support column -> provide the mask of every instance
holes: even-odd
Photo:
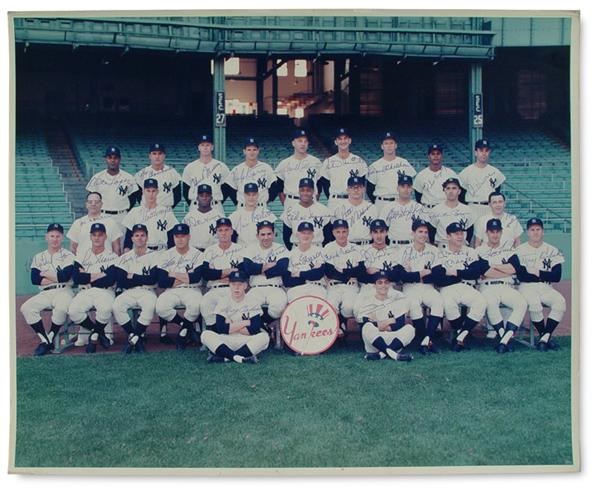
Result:
[[[482,67],[481,63],[472,63],[470,73],[469,110],[470,146],[470,151],[473,153],[475,142],[483,137],[483,124],[484,120],[483,111],[482,74]]]
[[[277,114],[278,88],[278,81],[277,68],[275,68],[278,60],[274,59],[272,61],[273,66],[272,81],[272,112],[275,117]]]
[[[225,114],[225,76],[224,72],[225,58],[219,57],[214,60],[213,91],[213,121],[214,155],[215,159],[222,161],[226,161],[226,137]]]
[[[361,67],[362,63],[359,59],[358,61],[352,61],[351,64],[349,78],[349,112],[354,115],[360,115],[360,106],[361,84]]]
[[[264,80],[263,75],[267,70],[267,66],[265,58],[257,58],[256,79],[256,89],[257,111],[257,115],[263,114],[264,110],[264,103],[263,105],[264,97]]]
[[[337,116],[342,115],[342,101],[341,84],[342,78],[344,74],[345,68],[345,59],[341,58],[336,58],[334,62],[334,111]]]

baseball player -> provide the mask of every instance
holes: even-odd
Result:
[[[86,348],[86,353],[95,353],[98,341],[106,349],[112,344],[106,335],[105,329],[111,318],[113,301],[115,297],[114,286],[118,274],[115,266],[118,262],[119,258],[115,253],[105,248],[106,236],[106,229],[103,223],[96,223],[91,224],[90,231],[92,247],[85,251],[78,253],[75,259],[73,277],[74,283],[79,285],[79,291],[70,303],[68,311],[69,316],[74,323],[91,332]],[[89,313],[94,307],[96,311],[95,322],[90,318]]]
[[[138,200],[143,203],[143,192],[145,180],[151,178],[157,180],[159,187],[159,192],[157,201],[158,205],[173,208],[177,206],[181,199],[181,177],[174,167],[165,164],[166,155],[165,146],[159,143],[153,143],[149,149],[149,155],[150,165],[137,172],[134,177],[138,186]]]
[[[466,191],[465,200],[471,209],[475,220],[489,211],[488,204],[488,198],[490,193],[494,191],[500,191],[501,186],[506,179],[503,173],[495,167],[488,163],[491,150],[490,142],[486,139],[476,140],[475,149],[476,162],[463,169],[459,174],[459,178],[461,185]]]
[[[254,364],[258,361],[257,355],[268,348],[269,342],[269,335],[262,329],[260,304],[253,298],[246,294],[248,283],[248,276],[242,271],[233,271],[227,276],[228,288],[221,296],[215,308],[216,323],[210,329],[202,332],[201,341],[209,350],[208,362],[220,362],[233,361],[237,363],[250,363]]]
[[[116,265],[118,274],[117,285],[123,292],[115,298],[112,309],[114,318],[127,334],[127,343],[124,353],[129,354],[134,351],[143,353],[144,347],[142,339],[154,316],[157,297],[155,290],[158,279],[157,265],[159,260],[159,254],[147,248],[148,230],[145,224],[134,224],[132,228],[132,238],[133,246],[132,250],[122,255]],[[132,308],[140,308],[140,314],[134,327],[127,311]]]
[[[283,240],[289,251],[298,243],[297,235],[292,231],[297,229],[298,224],[303,221],[307,221],[313,223],[315,245],[323,246],[333,239],[331,232],[331,213],[329,209],[315,199],[315,184],[313,179],[307,178],[301,178],[298,184],[298,191],[299,199],[290,201],[285,207],[281,215],[281,219],[283,223]]]
[[[288,304],[299,297],[309,295],[315,296],[325,300],[327,293],[323,285],[323,279],[325,272],[324,267],[323,248],[313,244],[314,236],[314,227],[312,223],[307,221],[303,221],[298,224],[297,231],[298,245],[292,249],[289,255],[289,264],[288,269],[283,277],[283,282],[287,289]]]
[[[451,326],[456,332],[456,337],[453,342],[452,349],[457,352],[464,350],[466,346],[466,338],[471,330],[477,325],[485,314],[486,306],[485,298],[475,287],[476,281],[481,275],[479,258],[475,250],[465,245],[465,229],[459,222],[452,222],[446,228],[448,243],[446,248],[439,248],[432,270],[433,282],[439,287],[444,303],[445,314]],[[468,308],[467,316],[462,319],[461,312],[461,305]]]
[[[486,225],[487,242],[478,247],[476,251],[480,257],[482,276],[479,282],[479,289],[487,302],[486,311],[488,321],[501,338],[496,347],[497,353],[504,353],[511,350],[511,339],[521,324],[527,309],[527,303],[524,298],[515,288],[516,271],[520,268],[520,263],[512,244],[502,240],[503,229],[501,221],[496,218],[491,218]],[[501,304],[511,309],[511,313],[505,325],[500,309]]]
[[[299,200],[298,183],[301,179],[310,179],[314,182],[318,181],[322,164],[318,158],[308,154],[308,150],[309,142],[307,132],[303,129],[298,129],[292,133],[292,145],[294,149],[294,153],[290,156],[279,163],[275,169],[275,174],[278,180],[279,196],[281,201],[284,205],[284,209],[294,202]],[[318,194],[316,199],[318,202]]]
[[[201,322],[200,315],[200,306],[203,296],[200,288],[203,275],[203,253],[190,246],[190,230],[188,225],[182,223],[175,225],[172,231],[175,246],[160,253],[157,267],[158,283],[159,287],[165,288],[156,301],[156,313],[165,323],[176,323],[180,328],[176,340],[176,349],[180,351],[184,350],[188,341],[196,339],[195,321]],[[176,309],[180,304],[186,308],[182,317]],[[167,335],[166,329],[161,328],[161,337]]]
[[[364,273],[358,278],[361,285],[360,294],[371,288],[375,280],[375,274],[383,269],[388,273],[390,280],[394,283],[399,282],[400,272],[400,266],[397,255],[397,249],[387,245],[388,227],[384,220],[380,219],[375,219],[370,223],[370,228],[372,243],[364,246],[361,250],[364,264]],[[355,308],[355,318],[357,312]]]
[[[257,244],[256,225],[262,221],[269,221],[274,223],[277,218],[266,206],[258,206],[259,192],[259,186],[253,182],[249,182],[243,185],[244,191],[244,199],[243,206],[234,211],[229,217],[231,221],[234,231],[234,241],[241,245]]]
[[[395,184],[401,176],[409,176],[414,179],[417,172],[407,160],[396,155],[398,139],[394,133],[387,131],[383,136],[381,147],[383,152],[383,156],[368,167],[367,176],[367,193],[374,203],[379,211],[386,203],[395,201],[397,196],[397,189]]]
[[[424,355],[431,353],[438,353],[439,349],[433,341],[433,335],[441,324],[444,313],[444,301],[441,295],[435,288],[433,284],[434,280],[432,269],[438,254],[438,249],[427,242],[428,238],[428,222],[418,219],[412,223],[413,240],[411,244],[401,246],[398,250],[400,269],[400,279],[403,283],[402,290],[410,302],[410,316],[419,338],[419,352]],[[429,308],[429,315],[426,319],[423,311],[424,306]]]
[[[239,271],[244,259],[244,253],[245,247],[232,241],[233,231],[231,220],[228,218],[219,218],[215,224],[218,242],[210,246],[205,250],[203,267],[204,271],[204,276],[207,281],[207,291],[203,298],[201,306],[201,311],[207,327],[211,327],[216,323],[215,310],[216,305],[226,292],[222,289],[229,286],[229,276],[231,272]]]
[[[194,247],[203,252],[210,246],[217,243],[215,222],[220,218],[226,217],[222,211],[222,206],[213,207],[213,199],[211,186],[207,184],[199,184],[196,195],[197,207],[193,209],[191,208],[182,221],[187,224],[190,228],[191,237],[190,244]]]
[[[343,331],[348,319],[353,316],[353,308],[359,291],[358,282],[358,277],[362,277],[365,273],[364,262],[360,246],[348,241],[349,233],[349,223],[342,219],[335,219],[332,224],[333,233],[335,241],[327,244],[323,249],[324,268],[327,279],[327,300],[338,312]]]
[[[184,197],[190,207],[194,207],[196,204],[197,189],[202,183],[211,187],[213,196],[212,207],[220,212],[224,217],[224,212],[222,204],[225,198],[224,186],[229,174],[229,170],[226,164],[213,158],[213,153],[214,147],[212,137],[208,135],[204,134],[199,139],[198,149],[199,153],[199,158],[186,165],[182,176]]]
[[[127,212],[135,205],[136,201],[137,184],[133,176],[120,168],[121,156],[119,148],[112,146],[106,149],[105,154],[107,169],[97,173],[92,177],[86,187],[87,192],[97,192],[103,197],[102,214],[111,216],[120,226],[122,220]]]
[[[362,177],[349,177],[347,181],[347,188],[348,198],[336,207],[332,209],[332,219],[341,219],[347,221],[349,225],[349,241],[354,244],[365,245],[370,242],[370,222],[378,217],[377,208],[369,201],[364,199],[365,187],[365,179]]]
[[[86,208],[88,211],[87,215],[80,217],[73,222],[66,235],[70,242],[70,249],[73,254],[77,254],[80,251],[84,251],[91,248],[89,229],[93,222],[100,222],[105,225],[107,232],[107,240],[111,245],[112,249],[115,254],[120,255],[121,251],[121,237],[124,235],[121,228],[110,216],[101,214],[102,204],[102,196],[97,192],[89,192],[86,198]]]
[[[233,202],[239,206],[244,206],[243,193],[244,185],[251,182],[256,183],[259,188],[258,206],[264,206],[269,202],[275,199],[277,195],[276,175],[272,167],[268,164],[258,160],[260,150],[257,140],[252,137],[246,140],[243,151],[245,157],[244,161],[232,169],[226,181],[227,192]]]
[[[537,349],[542,351],[559,349],[559,345],[553,341],[552,334],[562,319],[566,310],[566,299],[550,284],[560,282],[564,257],[560,250],[544,241],[544,224],[539,218],[531,218],[526,225],[528,238],[527,242],[519,246],[516,250],[521,266],[517,271],[517,276],[520,282],[519,291],[526,299],[531,319],[539,334]],[[543,305],[550,307],[550,311],[544,323]]]
[[[411,176],[407,175],[400,175],[397,180],[397,196],[394,201],[386,203],[379,208],[380,212],[379,216],[386,222],[389,227],[388,234],[391,246],[397,246],[409,244],[412,239],[412,223],[416,220],[421,220],[428,221],[430,218],[426,208],[412,199],[413,181]]]
[[[410,361],[414,358],[409,354],[402,351],[409,345],[415,335],[415,330],[412,325],[405,323],[405,318],[409,308],[408,301],[402,293],[392,288],[392,281],[387,271],[381,270],[375,274],[374,287],[361,297],[357,309],[358,313],[357,320],[361,326],[361,331],[366,353],[365,360],[379,360],[387,357],[396,361]]]
[[[142,202],[139,206],[132,209],[122,220],[122,225],[127,229],[124,244],[124,250],[128,251],[132,249],[132,237],[133,225],[141,223],[146,225],[148,232],[148,240],[147,247],[151,250],[164,250],[173,244],[172,238],[169,236],[169,232],[178,222],[171,208],[158,204],[159,184],[155,178],[147,178],[143,184],[144,190]]]
[[[275,320],[280,318],[283,311],[287,305],[287,295],[283,288],[283,282],[282,278],[289,266],[288,250],[283,245],[274,243],[274,223],[269,221],[261,221],[256,225],[257,235],[257,243],[248,246],[244,253],[243,270],[249,277],[250,290],[247,294],[253,297],[262,308],[262,323],[268,328]]]
[[[39,287],[40,292],[22,304],[20,310],[27,323],[39,337],[40,343],[34,351],[34,355],[42,356],[53,350],[53,344],[55,337],[67,320],[68,306],[74,294],[72,288],[72,275],[74,271],[74,254],[62,247],[64,228],[56,222],[48,225],[45,237],[47,244],[47,249],[34,256],[31,265],[31,282]],[[47,308],[52,308],[52,313],[50,330],[46,332],[40,313]]]
[[[505,196],[500,192],[495,191],[490,194],[488,199],[490,212],[478,218],[474,226],[475,240],[475,246],[477,247],[483,243],[486,239],[486,225],[490,219],[497,219],[501,221],[502,225],[502,240],[515,248],[520,245],[520,237],[524,230],[519,222],[518,218],[514,215],[505,212]]]
[[[461,190],[458,179],[450,178],[444,182],[443,186],[446,196],[446,200],[432,208],[429,213],[429,221],[435,228],[435,233],[433,237],[430,235],[430,243],[435,243],[438,247],[443,247],[447,246],[448,240],[445,230],[450,223],[457,222],[467,231],[467,244],[471,241],[473,230],[474,221],[472,212],[469,206],[459,202],[459,197]]]
[[[353,154],[349,150],[352,140],[347,129],[341,127],[337,132],[335,140],[335,144],[338,150],[337,153],[327,158],[323,162],[321,172],[321,176],[318,182],[318,187],[323,190],[328,199],[328,208],[334,209],[348,198],[347,187],[347,182],[350,177],[365,177],[368,171],[368,165],[361,157]]]
[[[452,178],[458,180],[458,174],[448,167],[443,165],[443,149],[441,145],[437,144],[433,144],[428,147],[428,155],[429,165],[418,173],[414,179],[413,183],[416,201],[423,205],[428,209],[432,208],[446,200],[446,195],[443,187],[443,183]]]

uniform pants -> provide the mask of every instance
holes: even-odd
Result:
[[[156,300],[156,312],[159,317],[171,322],[177,314],[176,307],[182,304],[185,308],[184,318],[191,322],[195,322],[200,314],[200,305],[203,298],[201,291],[197,288],[187,288],[182,287],[166,289]]]
[[[503,305],[511,310],[510,316],[508,317],[507,321],[514,325],[518,326],[522,324],[523,319],[527,309],[527,303],[524,297],[516,290],[508,284],[504,284],[486,285],[484,284],[480,286],[480,291],[486,300],[487,306],[487,317],[491,325],[497,325],[503,321],[503,317],[500,308]]]
[[[422,306],[424,305],[430,309],[430,315],[442,318],[444,314],[444,301],[439,291],[438,291],[430,284],[417,283],[419,284],[405,284],[403,287],[403,291],[410,302],[410,318],[414,320],[422,318],[423,314]]]
[[[104,324],[108,324],[110,320],[112,312],[112,306],[114,301],[115,295],[114,291],[110,289],[97,288],[93,287],[92,288],[81,290],[72,300],[68,310],[69,317],[75,324],[79,324],[84,321],[89,311],[94,308],[96,309],[96,322]]]
[[[43,291],[30,298],[22,304],[20,310],[26,320],[27,324],[31,325],[41,320],[41,311],[48,308],[52,308],[52,322],[56,325],[64,325],[67,319],[67,314],[70,303],[74,295],[73,289],[67,286],[66,288]]]
[[[326,300],[327,296],[327,292],[323,286],[315,284],[306,284],[302,285],[296,286],[287,290],[287,300],[289,304],[296,299],[303,296],[315,296],[320,298]]]
[[[237,333],[233,334],[220,334],[210,330],[206,330],[202,332],[200,339],[203,345],[207,347],[211,353],[215,354],[218,347],[223,344],[230,348],[234,352],[246,345],[253,355],[257,355],[268,348],[269,342],[269,335],[263,331],[254,335],[245,335]]]
[[[527,302],[530,314],[531,320],[535,322],[543,321],[543,306],[551,307],[548,317],[560,323],[566,310],[566,300],[559,292],[550,285],[545,283],[522,283],[519,287],[519,291],[523,296]]]
[[[353,307],[356,303],[359,290],[358,285],[337,284],[327,287],[327,300],[343,317],[348,318],[353,317]]]
[[[142,308],[138,320],[143,326],[148,326],[154,317],[157,298],[155,290],[137,287],[126,290],[115,299],[113,306],[113,313],[115,320],[122,326],[131,320],[127,311],[131,308]]]
[[[274,286],[263,286],[261,287],[253,287],[248,291],[248,295],[259,304],[267,307],[267,312],[270,317],[275,319],[280,318],[283,311],[287,305],[287,294],[282,288]]]
[[[205,321],[206,325],[214,325],[216,321],[215,309],[220,300],[224,297],[230,296],[229,286],[225,287],[210,288],[204,295],[201,302],[200,307],[202,315]]]
[[[365,347],[365,351],[368,353],[375,353],[380,351],[371,343],[380,336],[388,346],[395,339],[397,339],[406,347],[413,339],[415,335],[415,330],[413,326],[409,324],[404,325],[403,327],[396,331],[380,331],[372,322],[366,322],[362,328],[362,337]]]
[[[473,287],[463,283],[458,283],[453,285],[443,287],[440,291],[442,297],[444,301],[444,309],[446,318],[450,321],[458,319],[461,315],[460,306],[465,306],[469,308],[468,317],[477,322],[483,318],[486,310],[486,301],[482,294]]]

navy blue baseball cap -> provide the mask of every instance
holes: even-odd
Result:
[[[244,186],[244,193],[248,193],[259,192],[258,184],[257,184],[253,182],[249,182],[251,183],[246,183]]]
[[[199,139],[199,143],[213,143],[213,139],[211,135],[206,134],[202,134]]]
[[[159,187],[158,182],[156,179],[152,178],[147,178],[146,180],[145,178],[143,185],[144,189],[149,188],[157,188]]]
[[[296,129],[292,134],[292,139],[296,139],[299,138],[304,137],[308,138],[307,132],[303,129]]]
[[[158,151],[165,153],[166,152],[165,149],[164,145],[160,143],[154,143],[150,146],[149,151],[149,152]]]
[[[352,176],[347,179],[347,186],[349,187],[358,185],[362,186],[366,186],[364,177],[356,176]]]
[[[411,228],[413,232],[417,230],[417,229],[421,227],[425,227],[428,228],[428,224],[425,220],[421,219],[414,219],[412,223]]]
[[[90,233],[99,232],[107,233],[106,232],[106,228],[104,224],[102,223],[94,223],[92,225],[91,224]]]
[[[64,234],[64,228],[58,223],[50,223],[47,228],[47,232],[56,231],[57,231]]]
[[[391,139],[397,142],[397,138],[395,134],[392,132],[388,131],[383,134],[382,141],[384,141],[388,139]]]
[[[485,139],[480,139],[476,141],[475,145],[475,149],[478,149],[487,148],[491,149],[491,144],[490,146],[489,140]]]
[[[332,229],[343,228],[349,228],[349,225],[347,221],[343,219],[337,219],[332,222]]]
[[[229,274],[228,278],[230,283],[233,282],[248,282],[249,278],[247,274],[245,272],[241,271],[233,271]]]
[[[453,222],[446,226],[446,233],[449,234],[457,232],[463,232],[465,231],[464,226],[457,222]]]
[[[381,230],[388,230],[389,228],[385,221],[382,219],[373,219],[369,225],[370,231]]]
[[[172,235],[189,235],[190,233],[190,229],[187,223],[178,223],[173,227],[172,231]]]
[[[261,220],[263,221],[259,221],[256,226],[257,228],[257,232],[261,230],[262,228],[267,227],[274,231],[274,223],[271,222],[267,220]]]
[[[442,186],[444,189],[450,184],[454,184],[460,187],[460,183],[458,179],[453,177],[452,177],[450,178],[449,178],[443,182]]]
[[[488,220],[486,224],[486,229],[487,231],[496,230],[501,230],[503,229],[501,221],[498,219],[495,218]]]
[[[526,228],[528,229],[532,226],[539,226],[543,228],[544,228],[544,225],[542,220],[538,218],[532,218],[527,221]]]
[[[206,184],[199,184],[197,190],[197,194],[207,193],[212,194],[212,189],[210,185]]]
[[[142,231],[148,234],[148,231],[146,225],[139,223],[138,224],[134,224],[132,228],[132,233],[134,233],[137,231]]]
[[[314,189],[315,187],[314,181],[312,179],[308,178],[301,178],[299,182],[299,188],[307,187],[312,188]]]
[[[259,148],[259,145],[257,141],[254,137],[251,137],[246,139],[244,144],[244,148],[246,148],[249,146],[254,146],[258,148]]]
[[[392,280],[390,274],[387,270],[381,269],[374,273],[371,277],[375,283],[378,280],[384,279],[390,281]]]
[[[299,223],[297,229],[298,232],[307,231],[314,231],[314,227],[313,224],[307,221],[303,221]]]
[[[336,131],[335,136],[336,138],[342,136],[346,136],[351,137],[350,131],[346,128],[340,128]]]
[[[119,148],[115,146],[110,146],[106,148],[104,156],[107,157],[112,155],[116,155],[117,157],[121,157],[121,153]]]
[[[400,174],[398,177],[398,185],[413,185],[413,180],[411,176],[403,174]]]
[[[225,226],[232,227],[232,223],[230,219],[225,217],[223,217],[216,220],[216,228],[218,228],[220,226]]]
[[[438,144],[432,144],[430,145],[429,145],[427,153],[428,155],[433,151],[438,151],[442,153],[443,153],[443,149],[442,145]]]

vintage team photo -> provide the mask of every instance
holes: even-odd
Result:
[[[579,19],[577,13],[555,12],[499,16],[484,12],[406,16],[400,11],[264,15],[200,12],[194,14],[141,12],[135,16],[50,13],[10,14],[13,124],[12,197],[13,391],[10,472],[116,474],[122,471],[215,474],[242,468],[246,474],[296,473],[322,467],[332,474],[356,474],[374,468],[382,474],[422,471],[529,472],[578,470],[577,380],[571,370],[578,362],[577,204],[572,189],[579,175],[572,115],[577,77]]]

